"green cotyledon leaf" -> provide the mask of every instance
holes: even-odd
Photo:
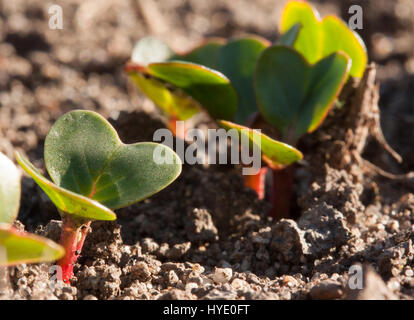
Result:
[[[147,37],[138,41],[134,48],[131,58],[125,69],[133,81],[141,90],[146,95],[171,118],[179,120],[185,120],[198,113],[202,107],[214,118],[230,119],[236,111],[237,105],[237,96],[228,79],[220,73],[209,68],[215,64],[217,52],[224,40],[218,39],[212,39],[200,46],[184,54],[175,54],[166,44],[154,37]]]
[[[19,206],[20,200],[21,189],[20,184],[20,174],[18,170],[11,160],[4,155],[5,154],[0,153],[0,223],[4,223],[11,224],[15,220],[18,213]]]
[[[343,51],[351,58],[352,64],[349,75],[361,78],[364,72],[368,60],[366,48],[361,38],[340,19],[338,17],[331,15],[321,19],[318,12],[309,3],[302,1],[289,1],[285,7],[282,16],[280,27],[282,34],[299,22],[302,27],[293,47],[304,55],[310,63],[314,63],[323,58],[337,51]]]
[[[64,115],[57,120],[47,135],[45,143],[45,164],[50,176],[56,185],[72,192],[94,200],[111,209],[118,209],[140,201],[158,192],[174,181],[179,175],[181,171],[181,160],[173,150],[166,146],[150,142],[130,144],[122,144],[115,130],[106,119],[92,111],[75,110]]]
[[[220,125],[227,130],[234,129],[238,131],[239,135],[248,134],[250,142],[258,144],[256,143],[259,141],[254,138],[255,134],[259,135],[260,139],[260,143],[259,148],[260,148],[263,160],[272,168],[276,169],[280,169],[289,165],[303,158],[302,152],[287,144],[275,140],[264,134],[247,127],[243,126],[227,121],[219,121]]]
[[[130,64],[125,67],[126,71],[137,86],[156,104],[169,116],[173,116],[180,120],[186,120],[202,109],[206,110],[214,119],[220,118],[227,119],[231,119],[236,111],[237,107],[237,95],[229,80],[225,76],[219,72],[200,65],[187,62],[173,61],[169,62],[153,63],[146,67]]]
[[[186,62],[173,61],[162,63],[153,63],[147,66],[149,74],[157,78],[172,84],[176,87],[180,88],[194,99],[215,119],[232,119],[237,109],[237,95],[228,78],[219,72],[200,65]]]
[[[156,78],[148,75],[143,72],[139,68],[129,65],[126,70],[130,78],[146,96],[150,99],[169,117],[173,117],[178,120],[187,120],[199,112],[201,107],[197,101],[180,89],[175,87]]]
[[[70,214],[89,220],[116,220],[116,214],[98,202],[58,186],[46,178],[24,157],[20,154],[16,152],[16,159],[20,165],[34,180],[48,196],[58,209],[65,213]]]
[[[155,37],[144,37],[137,42],[133,50],[131,57],[131,63],[128,63],[125,69],[130,78],[138,88],[160,108],[168,117],[180,120],[187,120],[200,111],[200,107],[198,103],[187,94],[172,85],[149,75],[146,71],[146,66],[151,63],[156,62],[163,62],[169,60],[171,57],[176,56],[166,43]]]
[[[258,58],[264,49],[270,45],[268,41],[259,37],[253,37],[252,36],[232,40],[218,50],[217,66],[217,70],[221,72],[229,78],[237,93],[238,97],[238,102],[237,111],[234,116],[234,122],[245,124],[251,115],[258,111],[255,96],[253,84],[253,76]]]
[[[312,65],[308,64],[305,58],[294,49],[283,46],[271,46],[264,51],[258,61],[255,76],[255,90],[259,108],[266,121],[281,131],[283,140],[294,145],[304,133],[313,131],[321,124],[340,91],[348,75],[350,66],[350,60],[348,56],[340,52],[334,53]]]
[[[63,256],[65,250],[61,246],[46,238],[24,232],[21,232],[10,226],[5,224],[0,224],[0,266],[7,266],[24,263],[50,262],[57,260]]]

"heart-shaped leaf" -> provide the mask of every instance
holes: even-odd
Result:
[[[215,69],[217,64],[217,57],[219,49],[225,44],[225,40],[220,38],[213,38],[207,40],[202,44],[198,46],[190,51],[186,53],[173,55],[169,60],[176,60],[193,63],[197,64],[202,65],[208,68]]]
[[[301,1],[289,1],[283,12],[280,28],[281,32],[283,33],[290,29],[295,24],[300,23],[302,27],[295,43],[294,48],[304,55],[310,63],[314,63],[323,58],[337,51],[344,51],[352,60],[352,66],[350,71],[350,75],[356,77],[362,77],[368,60],[367,55],[366,48],[361,38],[341,20],[335,16],[328,16],[321,20],[319,14],[309,3]]]
[[[60,187],[55,184],[46,178],[24,157],[20,154],[16,152],[16,159],[20,165],[34,180],[48,196],[59,210],[65,213],[70,214],[89,220],[116,220],[116,214],[98,202],[81,195]]]
[[[18,213],[20,198],[21,189],[20,184],[20,174],[16,167],[11,160],[7,158],[4,154],[0,153],[0,223],[4,223],[11,224],[15,220]]]
[[[124,207],[145,199],[166,187],[176,179],[181,171],[181,162],[177,154],[168,147],[160,144],[150,143],[122,144],[114,128],[100,115],[91,111],[76,110],[68,113],[59,118],[48,133],[45,143],[45,162],[48,171],[55,184],[62,188],[95,200],[112,209]],[[158,158],[161,155],[170,162],[162,163]]]
[[[220,125],[224,128],[228,130],[232,129],[236,129],[240,135],[244,135],[248,134],[250,142],[257,144],[257,140],[253,138],[256,133],[260,136],[260,146],[258,146],[261,151],[263,160],[272,168],[276,169],[280,169],[293,163],[303,158],[302,153],[298,150],[291,146],[273,139],[264,134],[244,126],[239,125],[228,121],[219,121]]]
[[[5,224],[0,224],[0,266],[6,266],[23,263],[31,263],[55,261],[62,257],[64,253],[64,249],[61,246],[46,238],[24,232],[20,232]]]
[[[258,111],[255,96],[253,84],[253,76],[257,60],[264,49],[271,44],[266,40],[258,37],[247,37],[230,41],[218,51],[217,65],[217,69],[228,77],[236,90],[238,97],[238,104],[237,111],[234,117],[235,122],[240,123],[245,123],[251,115]]]
[[[305,58],[294,49],[283,46],[273,46],[266,49],[258,60],[255,77],[255,89],[259,107],[264,119],[280,130],[283,136],[283,140],[293,145],[297,142],[300,136],[307,132],[312,132],[322,123],[335,99],[339,93],[348,75],[351,60],[343,53],[335,53],[321,60],[314,65],[309,65]]]

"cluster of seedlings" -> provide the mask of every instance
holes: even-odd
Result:
[[[316,10],[305,2],[290,1],[286,6],[280,24],[281,38],[274,44],[255,35],[231,40],[211,39],[187,53],[175,53],[165,44],[153,38],[145,38],[137,43],[126,71],[133,81],[166,115],[169,128],[176,134],[176,120],[187,120],[199,112],[205,112],[223,128],[236,130],[241,135],[247,133],[252,144],[258,143],[256,137],[260,136],[260,148],[265,166],[257,175],[245,177],[245,184],[255,190],[260,198],[264,198],[264,180],[268,167],[273,171],[272,214],[275,218],[289,217],[293,178],[293,164],[304,156],[295,147],[300,137],[318,128],[337,99],[342,87],[349,77],[362,77],[367,61],[366,49],[360,38],[337,17],[331,15],[321,20]],[[46,179],[22,154],[16,153],[16,160],[43,190],[58,209],[63,222],[60,245],[43,238],[16,230],[13,226],[18,210],[20,197],[20,175],[12,162],[0,153],[0,265],[10,265],[23,262],[58,261],[64,282],[70,281],[75,263],[81,251],[92,220],[116,220],[114,210],[131,205],[156,193],[174,181],[181,172],[181,161],[175,152],[166,146],[154,143],[123,144],[112,126],[96,112],[77,110],[63,115],[52,127],[45,140],[44,161],[51,180]],[[154,160],[154,153],[173,159],[172,163],[160,164]],[[253,130],[262,129],[266,134]]]
[[[317,11],[306,2],[290,1],[283,11],[280,26],[281,36],[275,44],[256,36],[249,36],[226,41],[222,39],[211,39],[187,53],[175,53],[165,43],[153,38],[146,38],[137,43],[126,71],[137,86],[165,112],[170,128],[174,133],[176,120],[186,120],[198,112],[204,111],[221,126],[228,129],[249,129],[250,140],[255,143],[254,135],[261,135],[261,148],[263,162],[273,171],[273,190],[271,194],[273,208],[271,215],[277,218],[289,217],[294,170],[292,165],[304,156],[295,147],[302,135],[314,131],[321,125],[349,77],[362,77],[367,63],[366,48],[358,35],[336,16],[328,16],[321,20]],[[255,176],[245,176],[245,184],[255,190],[260,198],[264,198],[264,182],[267,170],[266,166]],[[254,129],[261,129],[268,135],[255,133]]]

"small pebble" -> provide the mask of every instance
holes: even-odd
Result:
[[[390,223],[390,227],[391,231],[396,232],[400,231],[399,230],[399,222],[395,220],[394,220]]]
[[[387,283],[387,286],[389,290],[394,291],[396,291],[400,289],[400,285],[398,280],[394,278],[390,279]]]
[[[293,287],[297,286],[298,284],[297,280],[294,277],[287,275],[283,277],[282,282],[282,283],[284,286]]]
[[[233,273],[231,268],[215,268],[213,276],[213,280],[217,283],[225,283],[229,282],[232,277]]]
[[[244,288],[248,288],[249,286],[248,282],[247,282],[244,280],[237,278],[232,281],[231,285],[234,289],[239,290]]]
[[[414,272],[411,268],[407,268],[405,271],[405,275],[408,277],[413,277],[414,273]]]
[[[179,280],[179,279],[176,273],[172,270],[170,272],[169,270],[168,277],[168,281],[170,285],[175,285]]]

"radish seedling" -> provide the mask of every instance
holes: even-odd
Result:
[[[205,110],[215,119],[231,119],[236,111],[237,96],[228,79],[221,73],[201,65],[184,61],[167,61],[174,55],[163,42],[153,38],[143,38],[135,47],[132,56],[132,61],[127,64],[126,70],[132,80],[157,106],[161,108],[168,118],[168,126],[172,132],[176,134],[175,124],[177,120],[187,120],[201,110]]]
[[[227,77],[237,93],[237,107],[232,119],[224,118],[219,123],[227,129],[258,126],[263,129],[269,124],[273,127],[271,134],[289,145],[282,144],[263,134],[267,142],[272,141],[274,152],[269,147],[262,150],[263,159],[273,170],[273,182],[272,200],[274,204],[273,216],[280,217],[289,216],[289,211],[293,178],[293,168],[287,166],[302,157],[301,153],[290,145],[295,145],[302,135],[313,131],[320,126],[349,76],[362,77],[367,61],[366,49],[362,41],[355,32],[349,29],[345,23],[335,16],[329,16],[321,20],[317,11],[305,2],[291,1],[284,8],[280,29],[282,35],[275,45],[257,37],[247,37],[228,41],[213,39],[185,54],[174,53],[166,45],[159,42],[160,46],[166,49],[159,64],[175,63],[168,60],[179,60],[203,65],[223,73]],[[265,168],[255,176],[245,176],[245,184],[251,187],[263,198]],[[281,163],[269,156],[281,151],[281,144],[296,155]],[[180,70],[171,70],[170,77],[162,79],[165,87],[169,85],[174,77],[180,78]],[[151,80],[158,79],[156,74],[151,72]],[[137,69],[135,76],[145,73],[141,70]],[[257,124],[260,119],[265,120],[266,124]],[[155,46],[146,48],[153,51]],[[180,84],[176,81],[175,90]],[[146,55],[159,59],[155,55]],[[221,118],[212,117],[217,120]],[[146,51],[141,47],[142,52]]]
[[[17,216],[20,202],[21,189],[20,184],[20,174],[13,162],[0,152],[0,266],[6,266],[24,263],[47,262],[56,260],[63,256],[64,249],[49,239],[17,230],[12,225]]]
[[[156,39],[149,37],[139,41],[134,49],[131,62],[127,65],[126,69],[130,77],[147,96],[167,114],[170,130],[177,134],[175,124],[176,120],[186,120],[204,108],[214,119],[236,120],[243,125],[257,110],[253,87],[253,74],[256,61],[262,51],[271,44],[268,41],[259,37],[246,37],[233,40],[227,43],[222,39],[211,39],[187,53],[181,54],[175,53],[164,43]],[[244,184],[257,189],[257,178],[264,179],[265,168],[260,175],[246,176]],[[217,85],[208,85],[205,81],[206,76],[211,77],[211,83],[223,83],[219,92]],[[213,68],[226,73],[232,83],[220,73],[208,68]],[[262,199],[264,190],[256,190]],[[236,91],[239,96],[237,100]]]
[[[112,210],[128,206],[144,199],[158,192],[174,181],[181,172],[181,162],[177,155],[169,148],[163,145],[149,142],[130,144],[122,144],[114,128],[101,116],[95,112],[76,110],[64,115],[55,122],[46,138],[44,151],[46,168],[53,181],[50,181],[40,174],[27,159],[23,158],[20,154],[16,154],[17,161],[45,192],[58,209],[62,217],[63,223],[61,238],[61,243],[67,254],[57,263],[62,269],[62,278],[66,283],[71,278],[73,271],[73,266],[81,252],[91,221],[96,220],[115,220],[116,216]],[[162,164],[155,158],[157,154],[161,154],[172,162]]]
[[[308,3],[304,1],[289,1],[284,8],[280,24],[280,32],[283,33],[290,29],[294,25],[301,24],[301,29],[294,44],[294,48],[302,54],[312,64],[333,53],[339,51],[345,52],[351,59],[350,75],[361,78],[365,70],[368,59],[365,44],[356,32],[349,28],[347,24],[338,17],[331,15],[321,19],[319,12]]]

